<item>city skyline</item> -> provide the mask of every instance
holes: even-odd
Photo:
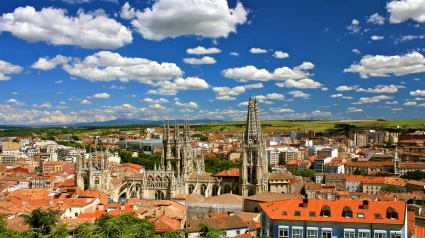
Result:
[[[370,118],[411,119],[425,118],[425,91],[423,73],[425,69],[424,48],[420,47],[424,39],[425,1],[328,1],[225,1],[160,0],[156,1],[89,0],[23,1],[0,2],[0,86],[3,92],[0,98],[0,124],[67,124],[80,122],[105,121],[122,118],[155,120],[172,119],[193,119],[244,120],[249,94],[259,100],[262,119],[366,119]]]

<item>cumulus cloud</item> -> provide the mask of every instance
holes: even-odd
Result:
[[[236,26],[246,22],[249,11],[243,7],[242,3],[238,2],[235,8],[229,8],[226,0],[218,0],[214,1],[202,0],[198,1],[188,0],[159,0],[154,2],[152,6],[144,9],[143,11],[135,10],[136,17],[131,22],[132,26],[146,39],[153,40],[162,40],[169,37],[173,38],[185,35],[197,35],[203,37],[217,38],[222,37],[227,38],[230,33],[236,33]],[[132,9],[129,5],[126,9]],[[131,13],[128,17],[134,17]]]
[[[389,19],[391,23],[401,23],[408,20],[409,19],[411,19],[420,23],[425,22],[425,1],[421,0],[402,0],[400,1],[394,1],[388,2],[386,7],[388,12],[390,13],[390,15]]]
[[[223,95],[221,96],[217,95],[215,99],[218,100],[223,100],[227,101],[236,100],[236,97],[232,97],[228,95]]]
[[[349,86],[341,85],[343,86],[339,86],[335,89],[338,91],[349,91],[357,89],[359,86],[360,85]]]
[[[293,95],[293,97],[299,98],[308,99],[310,95],[305,93],[301,91],[292,91],[287,94]]]
[[[371,15],[367,21],[367,23],[370,23],[379,25],[383,25],[385,22],[385,18],[377,13],[376,13],[372,15]]]
[[[360,31],[361,27],[359,25],[359,21],[355,19],[353,19],[351,23],[347,28],[348,31],[349,29],[350,34],[358,34]]]
[[[73,58],[69,57],[66,57],[61,55],[57,55],[57,56],[51,59],[50,59],[47,57],[43,57],[38,59],[38,61],[32,64],[31,67],[31,68],[45,71],[46,70],[50,70],[54,68],[58,65],[65,64],[69,62]]]
[[[359,112],[363,112],[363,110],[361,108],[349,107],[348,106],[347,111],[348,113]]]
[[[391,110],[395,111],[399,111],[404,109],[402,108],[394,108]]]
[[[395,43],[395,44],[403,42],[410,41],[416,39],[424,39],[425,37],[425,35],[404,35],[406,36],[402,36],[398,38],[396,38]]]
[[[286,108],[270,108],[271,111],[275,113],[289,113],[294,112],[294,110]]]
[[[353,51],[352,52],[356,54],[360,54],[361,53],[360,50],[359,50],[355,48],[351,50]]]
[[[359,99],[359,102],[364,103],[376,103],[381,101],[379,100],[387,100],[395,98],[393,97],[392,97],[384,95],[378,95],[380,96],[368,97],[363,97]]]
[[[96,94],[95,94],[91,97],[96,98],[106,99],[111,97],[110,96],[108,93],[98,93]]]
[[[208,54],[214,54],[219,53],[222,51],[219,49],[214,47],[212,48],[206,48],[199,46],[195,48],[190,48],[185,51],[189,54],[203,55]]]
[[[311,79],[306,78],[304,79],[296,80],[290,79],[282,83],[277,83],[275,84],[279,87],[296,88],[319,88],[323,86],[324,85]]]
[[[182,107],[197,108],[198,108],[198,107],[197,103],[193,102],[186,103],[182,103],[178,101],[173,104],[180,107]]]
[[[380,36],[374,35],[370,37],[372,38],[371,39],[375,41],[378,40],[383,40],[384,38],[384,36]]]
[[[394,93],[398,92],[398,89],[401,88],[405,88],[405,86],[389,85],[378,85],[373,88],[366,88],[368,89],[360,88],[356,89],[357,92],[361,92],[376,93]]]
[[[415,101],[411,102],[407,102],[402,105],[406,106],[416,106],[417,104],[417,102],[413,102]]]
[[[414,90],[416,91],[411,91],[410,94],[412,96],[420,97],[421,96],[425,96],[425,90]]]
[[[87,100],[81,100],[80,104],[87,105],[91,104],[91,102]]]
[[[11,79],[9,78],[11,77],[6,75],[13,74],[17,74],[22,72],[23,70],[24,69],[20,66],[11,64],[11,63],[4,61],[0,60],[0,81],[7,80]]]
[[[258,48],[251,48],[250,51],[252,54],[260,54],[267,53],[268,51],[264,49]]]
[[[109,18],[103,10],[99,9],[95,11],[86,13],[80,9],[75,16],[69,16],[66,9],[52,8],[44,8],[40,11],[36,11],[34,7],[28,6],[16,8],[13,13],[7,13],[0,17],[0,32],[9,32],[15,36],[28,42],[36,42],[43,41],[53,45],[74,45],[79,47],[92,49],[96,48],[109,49],[116,49],[132,42],[132,36],[131,31],[120,23],[113,19]]]
[[[335,94],[333,95],[329,96],[332,98],[344,97],[343,96],[343,94]]]
[[[248,66],[237,68],[232,68],[226,69],[222,71],[222,75],[227,78],[230,78],[241,82],[254,81],[252,80],[262,81],[277,80],[300,79],[307,78],[311,74],[307,71],[314,68],[314,64],[310,62],[305,62],[299,66],[295,67],[292,69],[288,67],[283,67],[275,69],[273,73],[272,73],[265,69],[258,69],[254,66]]]
[[[344,72],[359,73],[362,78],[375,77],[387,77],[391,75],[399,76],[408,74],[425,72],[425,59],[422,54],[417,52],[413,52],[404,55],[388,56],[378,55],[374,56],[370,55],[363,56],[363,57],[359,63],[352,64],[349,68],[344,69]]]
[[[61,80],[59,80],[54,82],[57,84],[60,84],[64,82]]]
[[[286,58],[290,57],[289,56],[289,54],[281,51],[275,51],[275,54],[274,52],[273,57],[281,59]]]
[[[119,80],[123,82],[134,81],[142,83],[150,84],[154,81],[165,81],[182,75],[183,71],[174,63],[159,63],[143,58],[130,58],[124,57],[119,54],[108,51],[102,51],[89,56],[88,56],[82,60],[77,59],[73,59],[73,61],[68,64],[63,65],[63,69],[71,75],[89,80],[93,82],[98,81],[110,81]]]
[[[33,107],[36,108],[51,108],[52,106],[50,102],[46,102],[42,104],[33,104]]]
[[[204,57],[199,59],[197,58],[184,58],[183,61],[188,64],[200,65],[201,64],[215,64],[216,62],[216,61],[213,57],[205,56]]]
[[[215,94],[216,92],[216,100],[236,100],[236,98],[230,96],[237,96],[243,93],[248,89],[261,88],[263,88],[263,85],[261,83],[257,83],[257,84],[246,85],[242,86],[237,86],[232,88],[226,87],[213,87],[212,90]]]
[[[145,98],[141,101],[148,103],[149,104],[157,104],[164,103],[168,103],[170,102],[166,99],[162,98],[155,100],[151,98]]]
[[[130,6],[130,5],[127,1],[122,7],[120,13],[120,17],[124,19],[128,20],[132,19],[136,17],[136,10]]]
[[[5,103],[10,104],[12,104],[16,106],[25,106],[26,104],[22,102],[20,102],[17,100],[12,98],[7,100],[6,99]]]
[[[266,95],[268,99],[275,100],[284,100],[284,95],[282,94],[274,93],[270,93],[272,94],[268,94]]]
[[[398,102],[396,101],[392,101],[394,102],[387,102],[384,104],[395,105],[393,104],[398,104]]]
[[[239,53],[237,52],[231,52],[230,55],[233,56],[239,56]]]
[[[158,83],[154,84],[154,86],[158,86],[160,87],[156,90],[149,90],[147,94],[171,95],[175,95],[179,92],[177,91],[196,90],[204,90],[209,88],[210,87],[208,83],[204,80],[197,77],[189,77],[185,79],[183,78],[178,78],[173,81],[174,82],[169,81],[165,81]]]

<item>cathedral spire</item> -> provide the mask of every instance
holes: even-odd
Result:
[[[259,118],[259,111],[257,103],[258,102],[256,98],[255,97],[253,101],[251,95],[248,102],[246,129],[244,135],[244,142],[246,143],[250,143],[254,142],[254,143],[260,139],[261,135],[261,128]]]
[[[179,137],[179,126],[177,120],[175,121],[174,132],[174,140],[175,140],[177,141]]]
[[[396,175],[400,175],[399,166],[400,168],[400,158],[399,160],[398,153],[397,145],[396,143],[394,158],[393,162],[394,164],[394,174]]]

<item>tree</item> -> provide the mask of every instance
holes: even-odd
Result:
[[[36,208],[29,214],[24,214],[22,215],[24,223],[29,225],[31,229],[32,228],[40,229],[41,233],[45,235],[49,234],[59,219],[60,215],[60,211],[58,210],[54,210],[51,208],[48,209],[43,211],[41,208]]]
[[[225,236],[225,232],[224,231],[210,226],[204,223],[200,223],[198,226],[200,229],[200,237],[213,238],[220,238]]]
[[[295,175],[298,176],[307,177],[311,178],[314,177],[314,170],[308,169],[304,169],[296,171]]]
[[[383,192],[395,193],[399,193],[400,191],[399,187],[395,185],[391,184],[387,184],[389,185],[385,185],[382,189]]]
[[[358,169],[357,168],[354,172],[354,175],[359,175],[368,176],[368,173],[365,172]]]
[[[66,224],[60,224],[48,235],[43,238],[67,238],[69,235],[69,230],[67,228]]]
[[[416,170],[414,171],[410,171],[401,176],[401,178],[415,180],[421,180],[425,179],[425,172],[424,172],[420,170]]]
[[[176,231],[168,232],[161,235],[162,238],[178,238],[185,237],[186,231],[184,230],[178,230]]]

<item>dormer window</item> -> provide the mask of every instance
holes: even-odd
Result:
[[[387,218],[390,219],[398,219],[398,213],[394,208],[390,207],[389,207],[387,209]]]
[[[343,217],[348,218],[353,218],[353,213],[351,207],[347,206],[346,205],[343,209]]]
[[[331,215],[331,211],[329,206],[328,205],[324,205],[321,210],[321,215],[324,217],[330,217]]]

